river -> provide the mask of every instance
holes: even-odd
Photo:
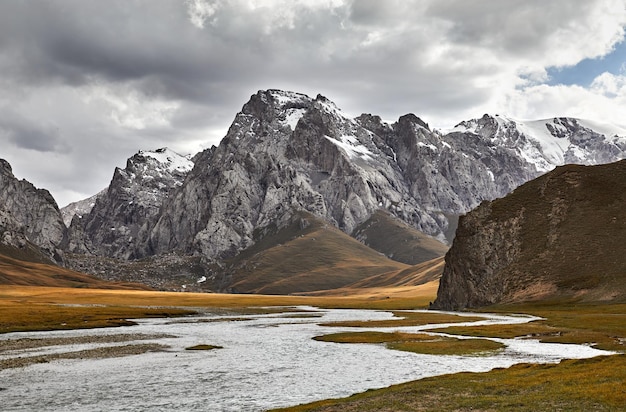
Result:
[[[489,356],[433,356],[390,350],[381,345],[365,344],[340,344],[315,341],[310,338],[322,334],[363,329],[329,327],[318,324],[337,321],[390,319],[393,315],[384,311],[323,309],[300,307],[298,312],[230,317],[226,315],[208,314],[191,318],[137,320],[138,325],[129,327],[45,332],[13,333],[0,335],[0,359],[76,351],[114,344],[85,344],[61,345],[17,351],[1,351],[4,341],[22,338],[41,338],[127,334],[167,334],[173,336],[142,340],[135,343],[159,343],[169,347],[164,350],[117,358],[89,359],[63,359],[17,368],[0,370],[0,408],[4,411],[258,411],[330,398],[344,397],[354,393],[431,376],[464,371],[480,372],[524,362],[555,363],[564,358],[585,358],[609,353],[581,345],[545,344],[530,339],[493,339],[505,344],[507,348]],[[486,317],[481,323],[524,323],[536,318],[525,316],[480,315]],[[184,349],[197,344],[219,345],[224,348],[208,351],[189,351]],[[381,328],[365,330],[403,331],[413,332],[433,326]]]

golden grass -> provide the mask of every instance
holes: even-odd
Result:
[[[118,289],[141,289],[145,290],[150,289],[147,286],[135,283],[108,282],[90,275],[74,271],[51,264],[27,261],[16,259],[0,253],[0,285],[42,286],[57,287],[65,287],[84,288],[89,287],[107,289],[111,288]]]
[[[337,229],[326,224],[318,218],[306,213],[301,213],[302,219],[308,222],[309,226],[303,230],[300,223],[300,219],[294,220],[290,226],[279,231],[275,235],[265,236],[261,243],[234,260],[241,262],[241,257],[249,256],[244,265],[236,266],[232,276],[232,287],[235,291],[268,294],[285,294],[343,287],[361,280],[367,277],[387,272],[404,270],[410,266],[392,260],[366,246]]]
[[[433,297],[437,285],[426,285],[403,289],[396,292],[390,289],[378,289],[366,290],[361,295],[340,297],[334,296],[314,296],[243,295],[165,292],[130,290],[117,290],[38,287],[32,286],[13,286],[0,285],[0,333],[15,331],[87,328],[126,325],[133,324],[125,319],[149,317],[162,317],[181,316],[193,313],[200,308],[223,308],[241,311],[263,311],[262,307],[277,306],[309,305],[330,308],[359,308],[389,310],[426,307]]]
[[[538,365],[520,364],[507,369],[499,369],[486,373],[461,373],[429,378],[354,395],[346,399],[328,400],[279,410],[284,412],[325,411],[365,412],[370,411],[384,412],[407,411],[512,411],[622,411],[626,402],[626,355],[577,360],[566,360],[556,365]]]
[[[580,344],[585,343],[591,344],[600,349],[616,351],[626,351],[626,304],[595,304],[556,303],[549,305],[545,304],[505,306],[499,308],[491,307],[490,311],[522,312],[545,318],[545,320],[519,325],[494,325],[471,327],[453,326],[441,329],[433,329],[433,331],[470,336],[509,338],[526,336],[543,342],[570,343]]]
[[[314,337],[315,340],[326,342],[345,343],[356,343],[385,344],[387,348],[392,349],[424,354],[439,355],[476,355],[501,349],[505,346],[496,342],[484,339],[462,339],[433,336],[421,333],[412,333],[394,332],[390,333],[382,332],[345,332]]]

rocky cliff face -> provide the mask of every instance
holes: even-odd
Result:
[[[456,310],[500,303],[508,303],[547,298],[592,300],[596,301],[625,299],[626,256],[623,245],[626,238],[626,213],[623,207],[626,201],[626,160],[615,163],[597,166],[570,165],[561,167],[520,187],[504,198],[484,203],[460,219],[454,243],[446,256],[446,262],[437,298],[432,307],[437,309]]]
[[[109,188],[97,197],[89,213],[82,215],[75,214],[72,219],[66,249],[73,253],[84,253],[130,260],[135,257],[134,253],[139,232],[148,221],[157,215],[164,200],[174,188],[181,186],[187,174],[193,166],[191,160],[164,147],[155,151],[141,151],[129,158],[125,169],[116,168]]]
[[[0,159],[0,244],[7,245],[18,249],[31,248],[30,244],[37,246],[45,256],[57,263],[63,263],[63,256],[59,247],[63,241],[66,233],[66,228],[56,202],[47,190],[35,188],[31,183],[25,180],[19,180],[13,175],[11,167],[5,160]]]
[[[60,209],[65,224],[68,228],[71,224],[71,222],[75,215],[78,215],[79,218],[89,214],[95,205],[96,201],[100,198],[106,195],[108,189],[105,189],[88,198],[75,202],[73,202],[65,206]]]

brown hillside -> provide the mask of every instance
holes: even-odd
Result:
[[[399,271],[375,275],[362,280],[347,286],[351,288],[394,287],[413,286],[421,285],[429,282],[438,280],[443,272],[444,262],[444,257],[442,256]]]
[[[446,257],[446,263],[434,308],[453,309],[543,299],[574,299],[588,301],[625,301],[626,295],[626,160],[599,166],[566,165],[520,187],[504,198],[484,203],[461,219],[453,245]]]
[[[286,294],[340,288],[374,275],[406,269],[407,265],[391,260],[310,214],[302,213],[300,217],[294,220],[291,225],[272,235],[265,236],[262,242],[241,254],[233,266],[232,279],[232,292],[274,294]]]
[[[384,254],[391,259],[408,264],[413,265],[439,257],[444,256],[448,249],[447,245],[413,228],[397,218],[382,210],[378,210],[366,221],[360,225],[353,231],[352,236],[371,248]]]
[[[23,261],[0,253],[0,285],[42,286],[61,287],[79,287],[100,288],[109,289],[113,288],[126,289],[150,289],[139,284],[107,282],[89,275],[73,271],[51,264]]]

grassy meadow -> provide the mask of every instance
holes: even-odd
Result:
[[[169,317],[190,315],[199,311],[226,310],[235,313],[257,313],[270,306],[283,306],[306,305],[331,308],[359,308],[393,310],[426,307],[436,291],[437,281],[420,286],[388,289],[384,288],[364,290],[359,294],[351,296],[301,296],[162,292],[154,291],[48,287],[9,285],[0,285],[0,333],[19,331],[87,328],[132,325],[127,319],[150,317]]]

